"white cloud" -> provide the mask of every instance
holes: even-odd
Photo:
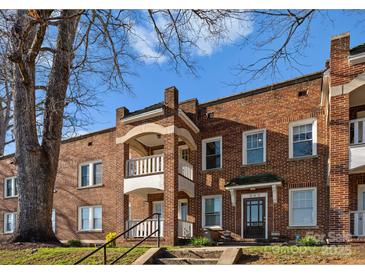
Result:
[[[252,32],[253,26],[252,20],[246,15],[242,14],[241,18],[225,18],[217,23],[214,27],[213,32],[215,31],[220,35],[213,35],[207,24],[203,23],[197,16],[192,17],[189,24],[181,26],[182,34],[186,40],[193,41],[195,46],[190,48],[191,55],[204,56],[209,56],[213,54],[222,47],[235,43]],[[147,25],[138,24],[133,27],[133,31],[129,38],[131,46],[141,57],[144,62],[148,64],[153,63],[162,63],[168,60],[167,56],[161,54],[160,49],[160,45],[152,24],[145,24]],[[162,31],[167,30],[169,21],[165,16],[161,15],[157,17],[156,23]],[[177,48],[177,44],[171,43],[170,46]]]

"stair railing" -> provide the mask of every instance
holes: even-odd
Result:
[[[78,265],[86,259],[100,250],[103,249],[103,264],[106,265],[107,263],[107,250],[106,250],[108,245],[124,235],[127,235],[127,233],[142,223],[156,216],[158,221],[157,230],[153,231],[147,236],[139,241],[138,243],[133,246],[110,263],[112,265],[119,261],[120,259],[124,257],[138,246],[151,237],[157,233],[157,247],[160,247],[160,236],[161,232],[160,221],[160,213],[153,213],[153,214],[134,225],[126,230],[107,242],[102,245],[79,260],[78,261],[74,263],[74,265]]]

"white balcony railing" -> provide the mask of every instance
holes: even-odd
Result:
[[[154,155],[150,156],[132,159],[127,160],[126,165],[126,167],[127,177],[131,177],[147,175],[159,173],[163,172],[164,168],[164,162],[163,164],[164,159],[163,155]]]
[[[193,167],[190,163],[185,160],[181,158],[179,160],[179,174],[180,174],[185,177],[193,181]]]
[[[187,221],[179,220],[178,221],[178,236],[179,238],[190,239],[193,237],[193,223]]]
[[[361,118],[359,119],[351,120],[350,123],[350,145],[365,144],[365,118]]]
[[[128,178],[132,177],[149,175],[156,174],[164,172],[164,155],[152,155],[152,156],[130,159],[126,161],[126,175]],[[179,158],[178,173],[192,181],[193,179],[193,166],[188,162],[181,158]]]
[[[128,237],[139,238],[144,238],[148,236],[152,233],[157,230],[158,226],[158,220],[156,219],[149,219],[144,222],[140,224],[128,232]],[[126,223],[126,229],[128,229],[133,226],[140,222],[142,220],[128,220]],[[163,220],[160,220],[160,230],[161,228],[160,236],[163,237],[164,226],[163,225]],[[150,237],[157,237],[157,231],[155,234]]]
[[[350,229],[352,236],[365,236],[365,211],[354,211],[350,212]]]

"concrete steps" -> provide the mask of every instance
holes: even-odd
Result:
[[[177,249],[175,250],[164,250],[155,260],[155,264],[174,265],[213,265],[217,263],[223,251],[217,250],[207,250],[201,249],[203,250],[195,249]]]
[[[159,258],[157,264],[170,265],[216,265],[218,261],[218,259],[208,258]]]

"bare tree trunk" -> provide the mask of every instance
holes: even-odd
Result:
[[[48,23],[42,23],[37,27],[32,26],[29,17],[25,11],[18,11],[18,20],[14,28],[13,45],[28,55],[25,57],[13,56],[13,61],[18,64],[15,73],[14,114],[14,129],[16,144],[16,151],[15,156],[17,168],[19,192],[17,219],[17,225],[13,240],[17,242],[59,242],[52,231],[51,218],[51,213],[53,205],[53,193],[58,163],[61,139],[64,106],[72,58],[72,49],[78,22],[77,10],[61,10],[61,16],[68,19],[60,20],[58,27],[57,43],[47,89],[44,116],[44,125],[41,145],[38,140],[36,122],[35,95],[35,57],[31,54],[37,54],[42,43],[46,29]],[[50,12],[40,10],[41,19],[50,16]],[[19,34],[26,38],[19,41]],[[26,28],[28,33],[24,33]]]

